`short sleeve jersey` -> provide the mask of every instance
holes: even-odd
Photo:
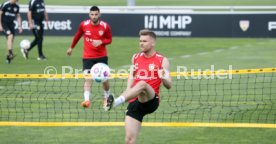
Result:
[[[82,36],[83,36],[83,44],[84,48],[83,53],[83,58],[86,59],[90,59],[103,57],[107,56],[107,54],[106,45],[111,43],[112,39],[112,35],[110,26],[105,22],[101,20],[100,20],[98,25],[92,25],[91,22],[92,24],[91,20],[84,20],[79,26],[78,31],[76,34],[74,39],[75,39],[71,45],[72,49],[74,47],[78,39]],[[94,47],[91,43],[95,40],[100,40],[104,43],[98,47]]]
[[[29,3],[29,11],[33,12],[32,13],[32,19],[35,21],[43,21],[45,18],[45,7],[44,0],[30,0]]]
[[[0,9],[3,13],[2,14],[2,23],[14,23],[12,22],[16,19],[18,12],[19,14],[19,8],[18,4],[15,3],[13,4],[8,1],[4,3],[3,3],[0,8]]]

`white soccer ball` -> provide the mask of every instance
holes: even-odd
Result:
[[[106,79],[107,81],[110,74],[110,68],[108,67],[109,66],[103,63],[98,63],[96,64],[91,68],[90,73],[92,75],[92,79],[97,82],[101,83],[106,81]]]
[[[24,49],[28,49],[30,46],[30,41],[26,39],[25,39],[21,41],[20,44],[20,48]]]

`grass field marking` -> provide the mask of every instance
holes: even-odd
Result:
[[[149,127],[212,127],[231,128],[276,128],[276,124],[269,124],[249,123],[200,123],[172,122],[144,122],[143,121],[142,126]],[[124,126],[124,122],[0,122],[0,126],[23,126],[30,127],[28,126],[48,127],[52,127],[77,126],[94,126],[98,127],[111,126]]]
[[[239,46],[232,46],[234,47],[230,47],[229,50],[235,50],[239,48]]]
[[[227,49],[218,49],[208,52],[202,52],[194,54],[196,55],[200,55],[198,56],[207,55],[213,52],[215,53],[219,53],[224,51]],[[239,46],[235,46],[228,48],[228,50],[235,50],[239,48]],[[184,55],[180,56],[180,58],[189,58],[193,56],[191,55]]]
[[[199,52],[201,53],[197,53],[196,55],[200,55],[200,56],[204,55],[208,55],[210,53],[208,52]]]
[[[191,55],[182,55],[184,56],[180,56],[180,58],[189,58],[193,56]]]
[[[218,53],[222,52],[226,49],[217,49],[212,52]]]
[[[25,81],[23,82],[19,82],[14,85],[28,85],[36,83],[32,81]]]
[[[228,50],[226,49],[222,49],[224,48],[220,49],[217,49],[210,52],[202,52],[195,54],[198,55],[206,55],[212,52],[217,53],[224,52],[222,51]],[[239,48],[239,46],[234,46],[227,49],[230,50],[235,50]],[[250,46],[252,45],[248,44],[245,46],[250,45]]]

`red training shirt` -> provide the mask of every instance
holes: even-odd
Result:
[[[112,41],[112,35],[110,26],[105,22],[100,20],[98,25],[93,25],[91,20],[86,20],[82,22],[81,22],[78,29],[77,33],[75,35],[71,45],[71,48],[74,48],[77,43],[82,36],[83,34],[83,47],[84,45],[83,58],[86,59],[90,59],[103,57],[107,56],[106,45],[111,43]],[[92,41],[95,40],[100,40],[102,41],[102,45],[95,47],[92,45]]]
[[[156,52],[154,55],[148,58],[143,55],[145,54],[141,52],[134,55],[134,67],[135,65],[134,74],[134,81],[132,87],[136,85],[139,81],[144,81],[152,87],[159,98],[160,100],[159,93],[161,81],[160,77],[158,75],[158,70],[162,68],[162,63],[164,56]],[[128,102],[133,102],[138,97],[132,99]]]

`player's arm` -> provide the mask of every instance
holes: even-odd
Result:
[[[4,5],[2,3],[0,6],[0,31],[3,31],[2,20],[2,16],[4,9]]]
[[[72,53],[73,49],[80,39],[82,37],[83,33],[82,27],[82,23],[81,23],[78,29],[78,30],[75,35],[72,42],[70,47],[69,47],[67,51],[67,55],[70,56]]]
[[[110,26],[107,24],[107,27],[105,35],[105,39],[103,41],[102,39],[102,44],[106,45],[111,43],[112,41],[112,34]]]
[[[18,12],[17,16],[17,20],[19,33],[22,33],[23,29],[22,28],[22,20],[20,14]]]
[[[0,31],[3,31],[2,22],[2,16],[3,12],[1,7],[0,12]]]
[[[136,55],[133,55],[132,60],[132,65],[130,67],[130,72],[128,78],[127,85],[127,89],[131,88],[132,84],[133,86],[134,78],[134,72],[135,68],[134,61],[134,56]]]
[[[34,26],[32,20],[32,11],[34,3],[33,1],[29,1],[29,7],[28,5],[29,8],[27,13],[27,17],[30,30],[34,28]]]
[[[169,61],[166,57],[163,59],[162,66],[162,70],[161,68],[158,72],[159,76],[161,79],[164,86],[165,87],[168,89],[170,89],[172,86],[172,81],[169,70],[170,64],[169,65]]]
[[[44,13],[45,19],[45,23],[48,28],[48,21],[49,19],[48,14],[46,10],[46,7]]]
[[[29,10],[27,14],[28,22],[30,30],[31,29],[33,29],[34,25],[33,27],[32,18],[32,11]]]

